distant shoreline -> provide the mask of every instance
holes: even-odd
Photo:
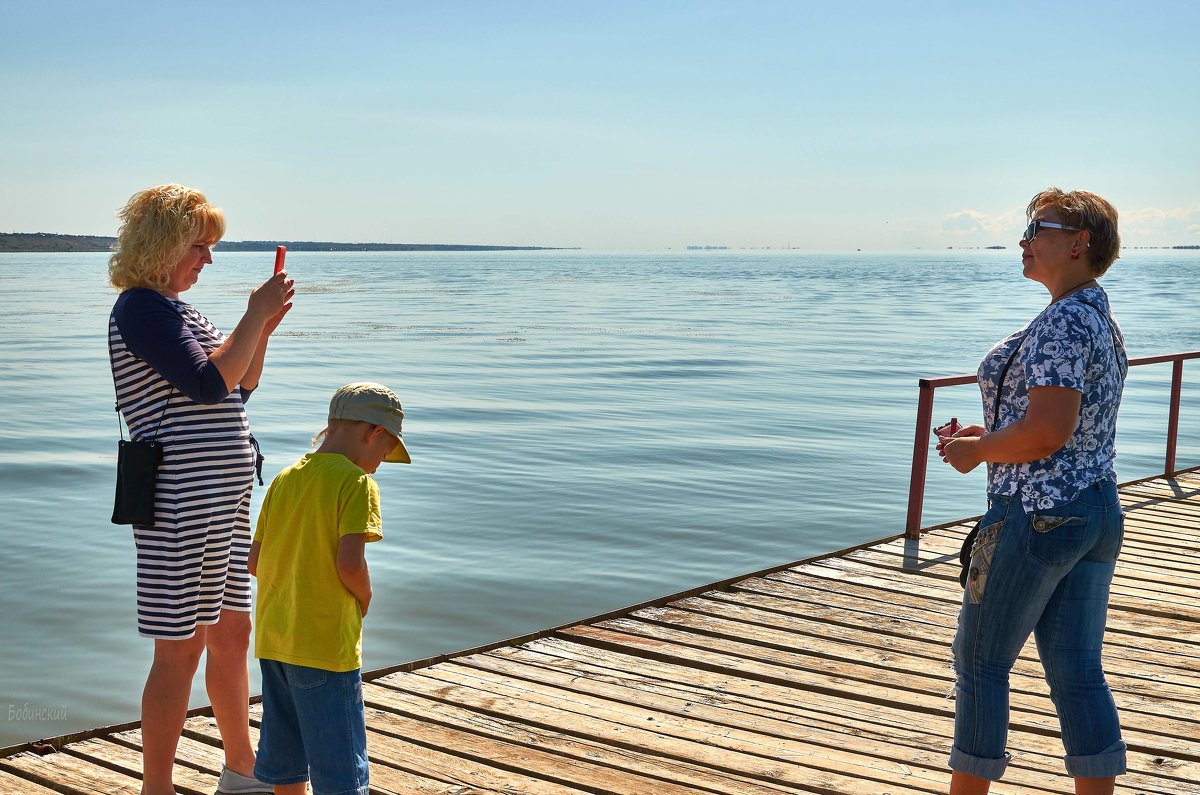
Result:
[[[256,251],[274,251],[277,245],[286,245],[289,251],[298,252],[402,251],[431,252],[578,250],[579,247],[556,247],[489,245],[387,243],[353,243],[310,241],[221,241],[214,247],[218,251],[233,252]],[[116,241],[116,237],[71,235],[51,233],[0,233],[0,253],[40,253],[109,252]]]
[[[323,241],[220,241],[214,248],[219,252],[239,252],[274,251],[277,245],[284,245],[292,252],[493,252],[516,251],[581,251],[581,246],[563,247],[493,245],[331,242]],[[0,233],[0,253],[45,253],[110,252],[116,237],[59,234],[55,233]],[[804,252],[804,249],[761,247],[740,247],[709,245],[690,245],[680,249],[689,253],[711,251],[721,252],[755,250]],[[1200,250],[1200,245],[1123,246],[1129,250]],[[993,245],[989,246],[948,246],[944,248],[913,249],[917,251],[963,250],[1004,250],[1006,246]],[[677,250],[668,246],[667,251]]]

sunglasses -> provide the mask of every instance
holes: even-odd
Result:
[[[1022,235],[1022,240],[1029,242],[1033,240],[1041,229],[1047,228],[1058,229],[1066,231],[1083,231],[1079,228],[1042,220],[1035,220],[1028,225]]]

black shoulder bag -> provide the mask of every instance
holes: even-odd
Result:
[[[118,444],[117,471],[114,505],[111,521],[115,524],[153,525],[155,520],[155,495],[157,472],[163,453],[163,444],[155,440],[124,440],[123,435]]]
[[[125,440],[118,403],[114,407],[118,415],[118,425],[120,437],[118,444],[117,472],[113,513],[111,520],[114,524],[153,525],[155,521],[155,496],[157,473],[163,454],[163,444],[155,439],[137,440]],[[156,436],[174,388],[166,398],[155,429]],[[109,343],[111,364],[112,345],[110,337]]]

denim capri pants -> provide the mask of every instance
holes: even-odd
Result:
[[[1123,517],[1115,483],[1105,480],[1087,487],[1071,502],[1030,515],[1024,511],[1020,498],[991,495],[972,551],[971,568],[953,645],[956,678],[955,735],[949,763],[952,769],[993,781],[1000,779],[1009,760],[1006,745],[1009,717],[1009,673],[1029,635],[1033,634],[1060,723],[1067,773],[1074,777],[1112,777],[1126,772],[1126,746],[1122,740],[1116,707],[1102,669],[1101,657],[1110,587],[1123,535]]]
[[[263,693],[263,715],[260,727],[260,738],[254,777],[267,784],[290,784],[309,781],[314,795],[368,795],[369,788],[363,693],[360,668],[345,672],[335,672],[260,658]]]

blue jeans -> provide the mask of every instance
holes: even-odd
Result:
[[[260,658],[263,692],[263,714],[254,777],[267,784],[292,784],[311,780],[313,795],[369,795],[363,694],[360,669],[346,672],[335,672]]]
[[[1074,777],[1109,777],[1125,773],[1126,746],[1121,738],[1117,711],[1102,669],[1101,654],[1111,580],[1122,541],[1123,517],[1114,482],[1101,482],[1088,487],[1072,502],[1027,516],[1018,497],[989,497],[989,506],[980,524],[953,647],[956,676],[955,739],[949,762],[951,769],[994,781],[1000,779],[1009,759],[1005,751],[1009,718],[1009,673],[1029,635],[1033,633],[1060,723],[1067,773]]]

